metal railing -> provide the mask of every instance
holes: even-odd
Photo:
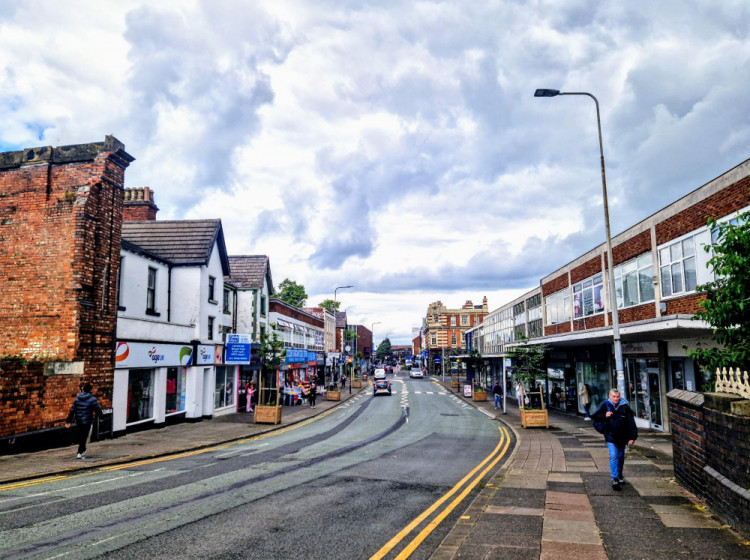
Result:
[[[728,372],[726,368],[719,370],[717,367],[717,378],[715,391],[720,392],[736,394],[748,399],[750,399],[750,383],[748,380],[748,373],[746,370],[743,375],[739,368],[730,368]]]

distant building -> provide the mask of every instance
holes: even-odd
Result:
[[[465,348],[464,334],[466,330],[480,324],[488,312],[487,298],[484,296],[482,305],[474,305],[470,299],[459,309],[448,309],[440,300],[428,305],[425,321],[424,347],[429,371],[433,373],[441,371],[440,365],[444,359],[448,359],[452,355],[459,355],[464,352]]]

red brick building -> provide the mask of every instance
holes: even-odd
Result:
[[[112,391],[123,200],[124,172],[134,158],[125,152],[123,144],[109,135],[104,142],[58,147],[41,147],[0,154],[0,285],[0,356],[7,356],[0,360],[0,442],[9,445],[21,435],[38,433],[62,425],[74,396],[84,382],[92,382],[104,408],[109,408]]]

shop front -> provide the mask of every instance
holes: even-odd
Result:
[[[610,362],[611,347],[607,345],[600,345],[584,348],[577,348],[572,352],[575,365],[576,391],[575,398],[578,414],[586,414],[579,393],[582,388],[587,384],[591,397],[590,410],[595,410],[603,402],[608,399],[609,391],[612,386],[612,376]]]
[[[644,427],[663,430],[662,379],[660,368],[658,342],[636,342],[623,344],[623,359],[626,382],[626,395],[624,395],[635,414],[636,424],[640,427]]]

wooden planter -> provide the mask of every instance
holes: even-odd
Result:
[[[478,402],[482,402],[487,401],[487,393],[484,391],[474,391],[472,397],[473,401]]]
[[[549,428],[548,413],[548,409],[532,410],[522,408],[520,411],[520,417],[521,423],[524,428],[535,427],[542,427]]]
[[[362,381],[360,380],[355,380],[351,382],[352,389],[353,388],[361,388],[362,386]]]
[[[328,390],[326,397],[326,400],[331,401],[340,401],[340,391],[338,390],[334,391]]]
[[[282,410],[282,406],[256,405],[254,409],[254,423],[278,424],[281,422]]]
[[[451,383],[451,387],[454,388],[458,388],[460,385],[459,381],[455,380],[452,380]]]

